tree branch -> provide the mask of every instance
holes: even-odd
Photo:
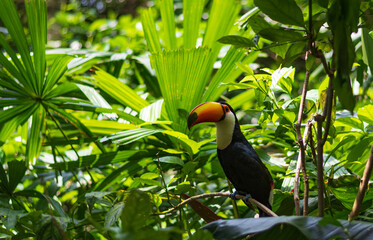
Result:
[[[298,117],[297,123],[295,124],[297,137],[298,139],[298,144],[300,148],[300,152],[298,156],[298,160],[295,173],[294,189],[294,193],[295,211],[297,216],[300,216],[299,191],[299,181],[300,169],[305,169],[305,150],[306,144],[305,144],[308,132],[308,127],[309,127],[308,123],[305,130],[303,138],[302,139],[301,130],[301,124],[303,117],[303,113],[305,105],[305,101],[307,93],[307,88],[310,75],[310,71],[308,70],[307,69],[304,83],[302,92],[302,96],[299,108]],[[307,180],[307,184],[308,182],[306,171],[303,171],[303,178]],[[306,57],[307,59],[308,53],[308,52],[307,52]]]
[[[360,183],[359,190],[356,197],[352,210],[348,217],[349,222],[350,221],[357,217],[360,212],[360,210],[363,200],[366,190],[367,190],[372,171],[373,165],[373,144],[371,150],[371,151],[364,170],[363,176]]]
[[[324,214],[324,185],[323,164],[323,148],[324,144],[322,142],[323,137],[322,132],[322,127],[323,121],[324,119],[322,115],[317,115],[316,114],[315,119],[317,123],[317,159],[316,163],[317,171],[317,178],[318,198],[318,216],[323,218]]]
[[[162,212],[156,213],[158,215],[166,214],[176,210],[180,208],[191,201],[203,198],[212,197],[222,196],[225,197],[230,197],[231,195],[230,193],[226,193],[216,192],[214,193],[209,193],[193,196],[181,202],[177,205],[167,210]],[[252,198],[248,198],[248,201],[253,204],[255,205],[266,213],[271,216],[279,216],[276,214],[264,205]],[[238,194],[236,195],[236,199],[243,199],[246,197]]]

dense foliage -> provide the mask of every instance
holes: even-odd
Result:
[[[47,15],[46,0],[27,0],[23,10],[17,9],[12,0],[2,0],[0,15],[0,193],[1,237],[19,239],[209,239],[215,238],[228,239],[261,232],[254,237],[267,239],[274,236],[320,238],[333,237],[332,232],[343,237],[370,236],[373,208],[373,193],[369,189],[370,172],[368,166],[373,160],[373,85],[373,2],[363,0],[265,0],[243,1],[228,0],[140,1],[136,12],[121,15],[116,4],[123,1],[92,1],[70,1],[52,16]],[[215,125],[203,124],[189,131],[186,123],[189,111],[205,101],[226,101],[235,109],[244,133],[272,174],[275,185],[273,212],[282,216],[263,223],[264,219],[252,219],[248,222],[221,220],[206,225],[206,213],[212,219],[251,218],[256,214],[243,203],[220,196],[199,199],[203,206],[195,202],[172,209],[185,198],[205,193],[232,191],[219,164],[216,154]],[[26,11],[26,24],[22,24],[17,11]],[[316,225],[325,226],[316,234],[308,234]],[[299,215],[325,217],[288,217],[284,215]],[[363,202],[354,201],[359,192]],[[365,222],[346,222],[357,218]]]

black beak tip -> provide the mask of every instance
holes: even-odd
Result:
[[[198,118],[198,116],[196,112],[194,112],[190,114],[187,121],[188,126],[188,130],[189,129],[193,126],[195,122]]]

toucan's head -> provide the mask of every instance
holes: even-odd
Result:
[[[206,102],[197,106],[193,109],[189,115],[188,120],[188,127],[189,129],[195,125],[199,123],[206,122],[214,122],[216,123],[225,120],[226,116],[229,115],[235,116],[233,110],[227,103],[210,102]]]
[[[207,102],[199,105],[192,110],[188,118],[188,127],[189,129],[193,126],[199,123],[206,122],[214,122],[216,125],[216,135],[217,145],[218,149],[225,149],[231,142],[233,137],[235,126],[240,133],[238,122],[235,114],[232,108],[226,103],[211,102]]]

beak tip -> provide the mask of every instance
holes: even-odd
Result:
[[[189,131],[196,123],[197,118],[198,120],[198,116],[196,112],[192,112],[189,116],[187,122],[188,127]]]

